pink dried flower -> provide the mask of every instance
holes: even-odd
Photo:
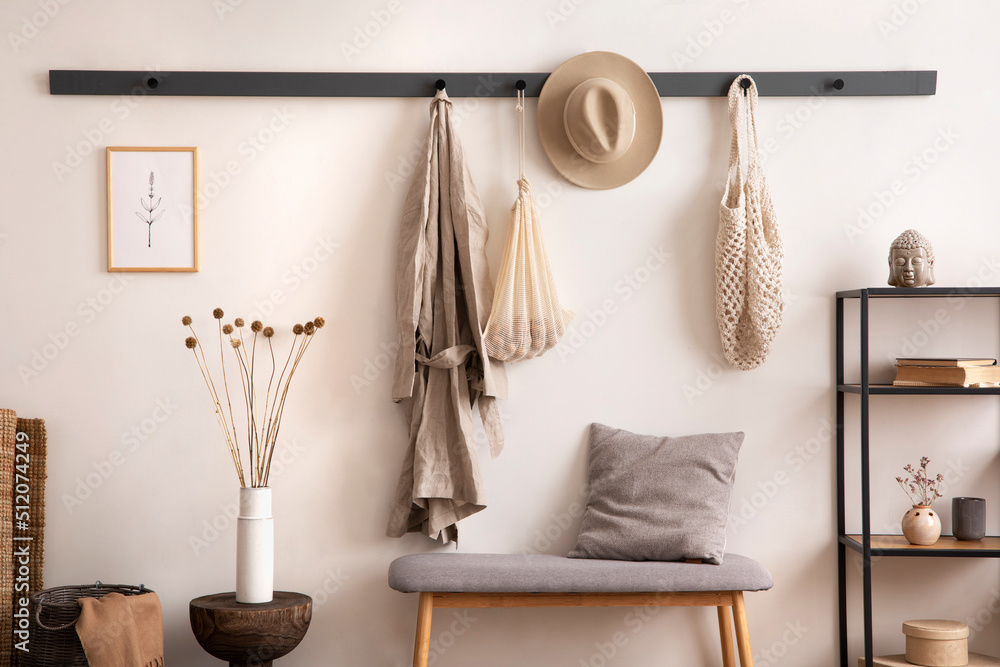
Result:
[[[896,477],[897,482],[914,505],[930,505],[935,499],[943,497],[939,487],[944,481],[944,476],[940,473],[933,477],[928,476],[927,467],[930,462],[929,457],[921,457],[919,468],[915,469],[911,464],[904,465],[903,470],[909,474],[907,479]]]

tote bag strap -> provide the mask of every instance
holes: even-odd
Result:
[[[747,150],[749,151],[748,164],[752,165],[751,169],[758,172],[762,172],[762,163],[760,155],[757,122],[758,90],[756,85],[752,78],[748,75],[742,75],[746,80],[750,81],[750,86],[747,92],[746,98],[748,102],[748,133]]]
[[[760,170],[762,166],[760,159],[758,133],[756,121],[758,97],[757,87],[751,76],[743,74],[735,79],[729,88],[729,116],[733,130],[730,155],[730,169],[735,167],[737,175],[737,186],[741,187],[747,175],[742,173],[741,156],[747,155],[747,172]],[[742,84],[744,80],[749,81],[749,88],[744,89]]]
[[[742,169],[741,158],[744,148],[746,129],[746,103],[740,83],[741,78],[737,78],[730,86],[728,103],[730,124],[732,129],[732,133],[729,162],[729,174],[735,173],[736,181],[730,183],[730,187],[735,188],[737,192],[742,192],[745,176]]]

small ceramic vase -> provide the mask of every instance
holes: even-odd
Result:
[[[939,539],[942,527],[940,519],[935,511],[929,505],[914,505],[904,516],[902,520],[902,531],[904,536],[910,544],[927,546],[935,544]]]

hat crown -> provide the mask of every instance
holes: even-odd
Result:
[[[588,161],[600,164],[616,161],[626,154],[635,137],[636,121],[635,107],[629,93],[615,81],[605,78],[592,78],[584,81],[574,88],[565,102],[563,117],[566,134],[574,150]]]

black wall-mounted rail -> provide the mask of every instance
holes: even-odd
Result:
[[[54,95],[121,95],[138,94],[174,96],[327,97],[432,97],[437,89],[437,82],[444,80],[450,97],[514,97],[518,80],[525,82],[524,96],[538,97],[548,73],[392,73],[175,71],[167,72],[84,70],[49,70],[50,93]],[[819,71],[813,72],[749,72],[756,82],[761,96],[786,97],[811,96],[858,96],[935,95],[937,71]],[[662,97],[707,97],[726,96],[732,81],[742,72],[653,72],[650,76]]]

